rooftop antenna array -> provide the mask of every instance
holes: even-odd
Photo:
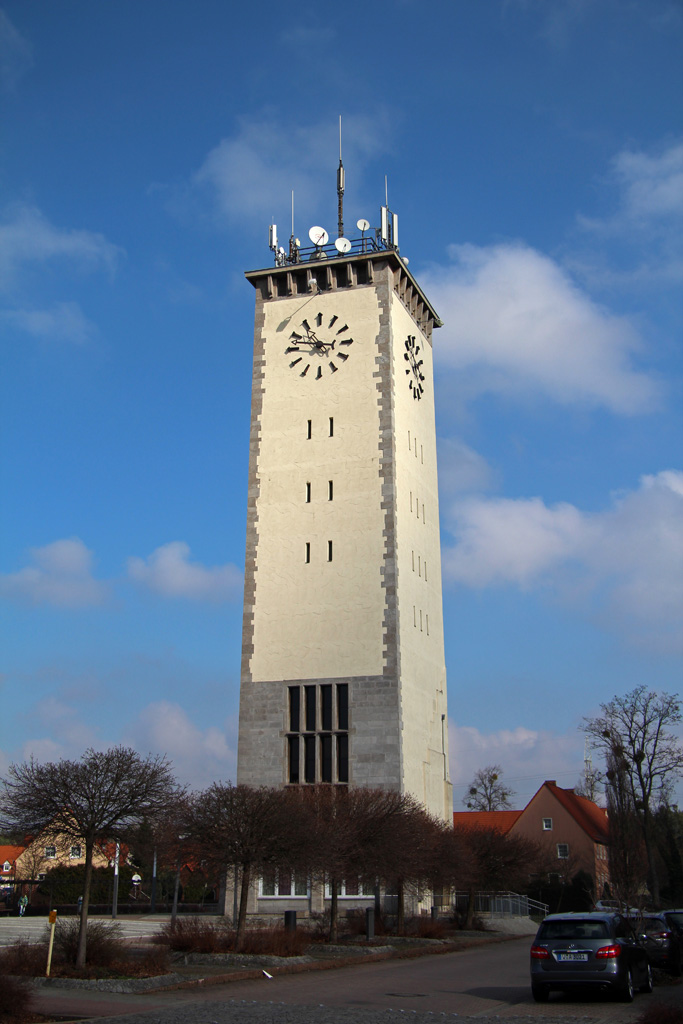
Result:
[[[294,192],[292,189],[291,196],[291,233],[289,241],[289,262],[293,263],[298,261],[299,250],[301,245],[300,240],[294,236]]]
[[[345,185],[345,177],[342,159],[342,118],[340,114],[339,121],[339,167],[337,173],[338,216],[338,238],[344,238],[343,223],[343,200]]]
[[[381,207],[381,222],[379,230],[379,236],[385,245],[398,249],[398,216],[389,209],[388,202],[388,182],[386,174],[385,177],[385,205]]]
[[[398,251],[398,216],[390,210],[388,203],[388,180],[385,174],[385,202],[381,209],[380,227],[374,228],[374,237],[365,235],[370,229],[370,222],[363,218],[359,219],[356,225],[362,236],[353,242],[344,236],[343,209],[343,201],[345,189],[345,174],[342,155],[342,118],[340,114],[339,119],[339,166],[337,171],[338,223],[338,236],[333,244],[338,255],[345,255],[351,252],[363,253],[391,249]],[[288,253],[282,246],[278,246],[277,227],[275,223],[271,224],[269,230],[269,247],[274,254],[276,267],[300,263],[302,260],[328,259],[336,254],[326,249],[330,241],[328,232],[320,226],[312,226],[308,233],[313,249],[306,248],[301,252],[301,243],[294,233],[294,194],[292,190],[291,197],[291,231]],[[406,265],[409,261],[403,256],[403,261]]]

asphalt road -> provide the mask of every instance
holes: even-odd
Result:
[[[673,1001],[680,1008],[683,1021],[683,986],[670,983],[655,990],[654,995],[638,995],[632,1005],[614,1002],[603,996],[584,998],[553,995],[549,1004],[539,1005],[532,1001],[528,981],[528,937],[465,951],[406,960],[394,960],[355,967],[236,982],[212,987],[138,996],[119,996],[79,992],[76,1007],[73,993],[57,989],[36,993],[36,1011],[63,1016],[99,1017],[99,1024],[286,1024],[389,1024],[400,1019],[420,1024],[454,1016],[479,1019],[494,1018],[501,1022],[523,1018],[564,1024],[568,1022],[633,1022],[654,1001]]]

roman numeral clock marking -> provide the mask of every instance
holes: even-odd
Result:
[[[329,318],[319,311],[314,317],[304,318],[299,326],[291,333],[285,355],[296,355],[289,363],[289,368],[296,369],[300,377],[306,377],[310,370],[312,379],[319,380],[326,374],[335,374],[349,357],[348,350],[355,340],[348,333],[350,329],[348,324],[337,327],[340,317],[334,314]]]

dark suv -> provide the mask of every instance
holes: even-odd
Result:
[[[683,911],[671,910],[645,913],[633,922],[640,940],[648,954],[651,964],[677,976],[681,975],[683,968]]]
[[[531,949],[531,985],[533,998],[539,1002],[546,1002],[551,990],[574,990],[582,987],[609,990],[627,1002],[633,1001],[635,989],[651,993],[653,985],[652,971],[646,950],[638,939],[631,923],[617,913],[602,912],[551,914],[541,924]]]

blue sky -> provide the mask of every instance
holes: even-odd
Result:
[[[2,345],[2,723],[0,769],[31,754],[46,760],[117,742],[169,753],[182,780],[197,786],[235,774],[254,292],[242,272],[270,264],[266,229],[273,218],[287,237],[293,188],[296,232],[336,224],[337,123],[344,117],[345,220],[377,222],[387,174],[390,206],[399,214],[401,251],[446,324],[435,336],[450,734],[456,809],[475,770],[498,761],[521,807],[546,777],[571,787],[583,768],[582,717],[641,683],[673,693],[681,690],[683,466],[681,408],[683,141],[681,47],[683,8],[678,0],[376,0],[335,5],[263,2],[256,8],[213,0],[6,0],[0,12],[0,84],[4,124],[0,146],[0,337]]]

